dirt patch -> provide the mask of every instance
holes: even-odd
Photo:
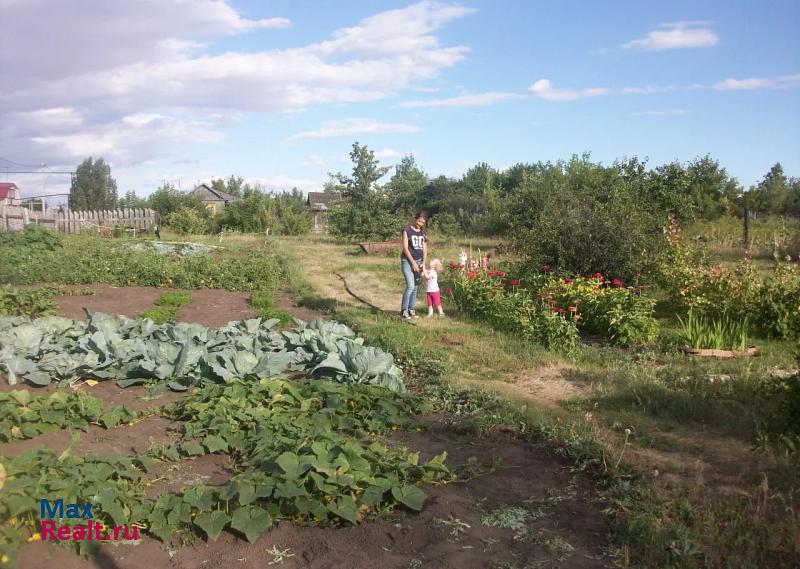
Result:
[[[425,459],[446,450],[451,464],[463,463],[473,455],[482,463],[495,462],[495,471],[465,482],[423,487],[429,497],[422,512],[397,511],[381,520],[340,528],[304,527],[281,521],[253,545],[227,531],[215,542],[197,541],[191,546],[181,546],[177,536],[171,546],[146,536],[139,545],[104,546],[96,560],[85,560],[43,543],[30,544],[21,549],[21,569],[45,566],[56,560],[62,569],[110,567],[121,569],[146,567],[195,568],[263,568],[269,566],[318,569],[430,568],[488,569],[502,563],[520,567],[533,563],[541,567],[588,568],[611,567],[611,562],[602,555],[609,524],[596,503],[590,481],[570,475],[568,465],[520,441],[500,435],[476,441],[457,436],[444,423],[434,420],[421,432],[397,432],[391,441],[420,451]],[[200,482],[218,484],[230,477],[225,455],[210,455],[193,460],[159,465],[165,469],[151,489],[152,496],[180,489],[183,485]],[[528,523],[528,533],[485,525],[481,519],[500,508],[529,505],[538,500],[552,504],[538,518]],[[276,561],[283,552],[283,563]]]
[[[134,318],[141,312],[153,306],[158,297],[163,293],[164,289],[140,287],[117,287],[109,285],[97,284],[96,285],[65,288],[80,290],[90,289],[95,291],[95,295],[59,296],[54,296],[53,300],[61,306],[59,315],[78,320],[86,320],[84,307],[92,312],[100,312],[110,314],[119,314]]]
[[[531,369],[527,369],[510,377],[505,381],[523,394],[552,406],[556,406],[561,402],[581,394],[581,389],[571,381],[567,380],[565,376],[572,368],[564,363]]]
[[[175,462],[160,462],[148,473],[148,477],[154,482],[145,490],[145,496],[150,499],[155,499],[162,494],[178,492],[182,490],[187,486],[196,484],[221,485],[228,481],[234,473],[229,464],[229,457],[224,454],[208,454],[191,459]]]
[[[101,312],[111,314],[120,314],[133,318],[143,311],[151,308],[162,293],[173,290],[191,293],[191,302],[178,310],[176,321],[196,323],[213,328],[224,326],[227,322],[256,317],[256,312],[248,303],[250,292],[236,292],[214,289],[187,290],[138,287],[116,287],[108,285],[93,285],[89,288],[95,291],[95,295],[65,296],[56,296],[52,299],[61,306],[60,315],[71,318],[85,320],[86,316],[84,307],[92,312]],[[88,287],[78,287],[84,289]]]
[[[250,292],[235,292],[213,289],[191,290],[191,302],[178,310],[176,321],[195,323],[211,328],[218,328],[226,325],[231,321],[237,321],[256,317],[257,313],[248,303]]]
[[[31,439],[0,444],[0,455],[14,456],[27,451],[45,447],[58,455],[67,449],[73,437],[77,435],[79,439],[71,451],[73,455],[97,454],[105,456],[119,454],[134,456],[146,453],[152,441],[161,442],[176,441],[178,437],[170,432],[172,422],[160,417],[151,417],[137,422],[132,425],[109,429],[93,425],[86,431],[74,430],[62,430],[45,433]]]

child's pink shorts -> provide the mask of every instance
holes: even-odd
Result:
[[[427,303],[429,307],[432,306],[438,307],[441,306],[441,299],[440,290],[435,292],[427,292]]]

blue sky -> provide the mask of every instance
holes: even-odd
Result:
[[[210,178],[236,174],[270,189],[319,189],[330,171],[349,170],[347,154],[354,139],[368,145],[388,165],[410,151],[428,174],[459,175],[480,160],[502,169],[518,162],[561,159],[585,152],[606,163],[625,156],[648,157],[651,165],[710,154],[745,186],[755,183],[778,160],[789,175],[800,175],[800,4],[794,1],[748,2],[455,2],[303,1],[283,2],[194,0],[83,1],[68,8],[41,0],[0,0],[17,36],[0,38],[0,65],[12,80],[0,98],[0,171],[17,163],[72,169],[86,156],[106,157],[121,190],[147,195],[165,179],[185,189]],[[26,195],[64,190],[68,178],[40,173],[14,176]]]

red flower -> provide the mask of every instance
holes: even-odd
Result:
[[[566,312],[565,310],[561,308],[557,308],[556,310],[558,314],[566,314]]]
[[[449,263],[449,265],[451,269],[455,268],[455,262],[451,260]]]
[[[603,279],[603,277],[602,273],[598,272],[593,275],[594,278],[601,280]]]
[[[467,273],[467,277],[471,279],[476,279],[478,275],[473,271],[471,271]]]
[[[499,277],[502,278],[506,275],[505,274],[503,271],[495,271],[495,273],[494,274]]]
[[[453,292],[453,289],[450,287],[448,287],[444,289],[445,294],[446,293],[449,294]]]
[[[568,311],[571,312],[577,312],[577,307],[575,306],[570,306],[569,308],[568,306]]]
[[[546,272],[549,271],[551,267],[549,265],[545,265],[541,268]]]
[[[494,271],[489,271],[486,273],[488,277],[491,277],[496,275],[497,273]]]
[[[485,256],[487,259],[491,258],[491,255],[488,251]]]
[[[566,278],[565,277],[564,282],[567,285],[571,285],[573,281],[571,280],[573,279]]]
[[[518,279],[510,279],[510,281],[509,281],[511,286],[519,286],[520,282]]]
[[[612,282],[613,285],[616,286],[622,286],[622,281],[618,279],[614,279]]]

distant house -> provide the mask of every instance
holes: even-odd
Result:
[[[342,199],[342,194],[338,192],[309,192],[307,199],[307,207],[312,219],[312,232],[318,233],[324,231],[326,220],[326,213],[330,208],[334,201]]]
[[[20,190],[16,184],[12,182],[4,182],[0,184],[0,205],[21,205],[21,194]]]
[[[221,212],[228,203],[239,200],[237,196],[218,190],[214,189],[210,186],[206,184],[200,184],[191,191],[190,195],[198,197],[203,203],[205,207],[215,215]]]

